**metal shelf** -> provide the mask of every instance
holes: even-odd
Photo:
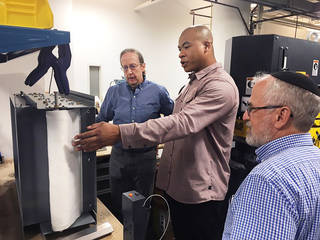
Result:
[[[51,30],[33,28],[21,27],[8,26],[4,25],[0,25],[0,53],[5,53],[26,50],[34,49],[38,49],[44,47],[66,44],[70,43],[70,32],[65,31]]]

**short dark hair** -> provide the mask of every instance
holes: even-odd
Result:
[[[120,65],[121,63],[121,59],[124,54],[129,53],[134,53],[138,56],[139,62],[140,64],[144,64],[144,60],[143,56],[138,50],[131,48],[126,48],[128,49],[124,49],[120,54]],[[143,80],[145,80],[146,76],[145,71],[143,73]]]

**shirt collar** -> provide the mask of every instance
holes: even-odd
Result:
[[[265,144],[258,148],[255,152],[257,156],[256,161],[260,163],[271,157],[273,155],[285,150],[289,148],[303,146],[312,146],[313,144],[312,139],[310,133],[304,133],[300,134],[294,134],[282,137]]]
[[[204,77],[210,72],[216,69],[217,68],[221,67],[223,66],[219,63],[217,62],[213,64],[208,66],[205,68],[195,73],[195,74],[197,78],[197,80],[199,80]]]
[[[145,87],[145,85],[146,85],[148,81],[146,79],[135,88],[137,89],[143,89],[141,88]],[[131,86],[126,82],[127,87],[131,90]]]

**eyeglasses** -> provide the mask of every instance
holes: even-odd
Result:
[[[137,67],[141,64],[131,64],[127,66],[127,65],[121,67],[121,68],[123,72],[127,72],[128,70],[129,69],[133,71],[137,69]]]
[[[247,110],[249,117],[250,115],[250,113],[254,110],[269,109],[274,109],[284,107],[281,105],[274,105],[264,106],[258,107],[254,107],[250,105],[249,104]]]

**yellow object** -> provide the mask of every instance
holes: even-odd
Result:
[[[310,132],[311,135],[313,140],[314,145],[318,147],[319,149],[320,147],[320,113],[319,113],[316,118],[314,123],[309,132]]]
[[[298,73],[302,74],[306,76],[308,76],[306,72],[302,71],[296,71],[296,73]]]
[[[246,137],[246,133],[247,129],[246,122],[244,120],[240,119],[236,119],[235,127],[234,132],[234,136],[243,137],[245,138]]]
[[[0,25],[7,25],[12,26],[27,27],[45,29],[49,29],[53,27],[53,15],[49,4],[47,0],[0,0]]]

